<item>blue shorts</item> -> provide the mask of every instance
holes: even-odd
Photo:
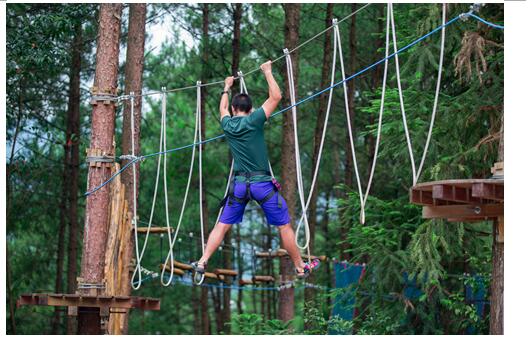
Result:
[[[251,197],[255,200],[263,200],[271,191],[275,191],[275,195],[270,199],[261,205],[261,207],[265,214],[267,221],[270,225],[281,226],[289,223],[290,221],[287,204],[283,197],[276,191],[273,183],[268,181],[269,182],[256,182],[250,184],[250,189]],[[226,224],[233,224],[242,222],[244,212],[247,202],[242,204],[230,198],[226,202],[219,221]],[[246,183],[236,182],[234,188],[234,195],[238,198],[244,198],[246,191]],[[282,205],[279,208],[279,197],[282,201]]]

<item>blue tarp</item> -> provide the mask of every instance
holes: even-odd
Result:
[[[360,280],[365,268],[363,265],[353,265],[343,262],[334,263],[335,279],[335,288],[346,288],[353,284],[357,284]],[[353,293],[355,288],[351,288],[344,293],[337,295],[334,301],[334,305],[332,311],[332,317],[337,317],[338,315],[341,319],[348,320],[352,320],[356,312],[354,308],[355,302],[355,297],[350,293]],[[329,334],[350,334],[350,332],[338,332],[332,329]]]

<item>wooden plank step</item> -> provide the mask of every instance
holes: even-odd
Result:
[[[218,275],[232,276],[235,277],[238,275],[238,272],[234,270],[228,269],[222,269],[218,268],[212,271]]]
[[[185,271],[176,267],[173,268],[173,273],[177,275],[182,276],[185,274]],[[164,264],[160,264],[160,268],[162,271],[165,267],[165,271],[170,273],[170,267],[168,266],[164,266]]]
[[[253,280],[239,279],[239,285],[243,286],[246,285],[252,285],[254,283]]]
[[[192,270],[192,266],[189,264],[184,263],[177,261],[175,261],[173,262],[175,267],[184,270]]]
[[[275,281],[275,278],[272,276],[260,276],[258,275],[253,277],[253,282],[256,283],[260,282],[267,283],[271,282],[271,283]]]
[[[151,227],[150,229],[150,233],[153,234],[166,234],[168,230],[167,231],[168,227]],[[148,227],[138,227],[137,229],[138,233],[145,234],[147,233],[148,229]],[[170,227],[171,234],[172,233],[176,230],[172,227]]]

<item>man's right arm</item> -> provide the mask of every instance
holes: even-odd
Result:
[[[260,67],[264,74],[269,88],[269,96],[262,106],[265,113],[267,119],[268,119],[279,103],[282,97],[280,89],[276,81],[273,76],[272,72],[271,61],[267,61],[267,62],[261,65]]]

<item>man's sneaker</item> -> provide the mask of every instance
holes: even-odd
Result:
[[[309,263],[306,262],[304,263],[303,272],[301,272],[298,270],[296,270],[298,279],[299,278],[306,278],[314,271],[318,269],[321,264],[320,260],[316,258]]]

